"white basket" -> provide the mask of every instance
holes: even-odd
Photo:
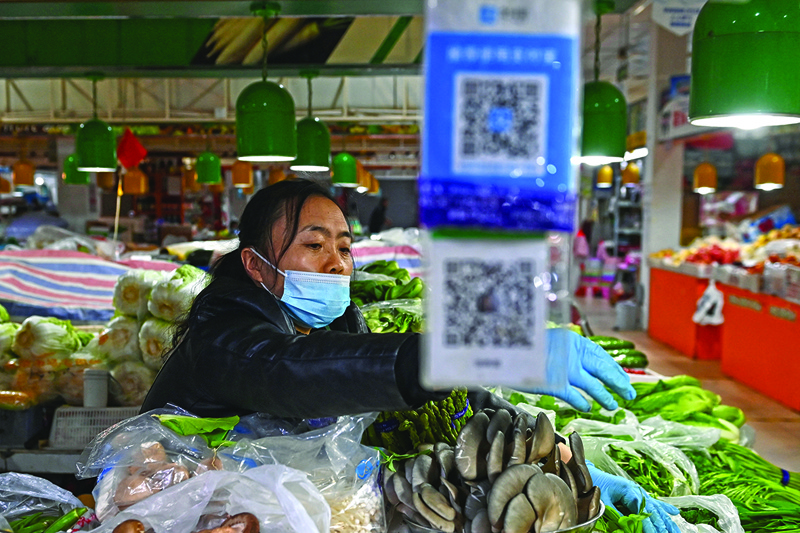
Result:
[[[49,448],[58,449],[81,450],[100,432],[121,421],[139,414],[139,407],[121,407],[99,408],[71,407],[65,406],[56,409],[49,437]]]

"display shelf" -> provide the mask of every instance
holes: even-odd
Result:
[[[34,474],[76,474],[76,465],[81,455],[82,450],[37,450],[11,449],[0,452],[0,468],[7,472],[20,472]]]

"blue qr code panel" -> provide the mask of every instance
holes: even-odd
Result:
[[[503,261],[472,259],[449,259],[444,262],[445,281],[444,299],[445,303],[444,332],[445,345],[449,347],[491,347],[495,348],[522,347],[532,347],[534,340],[534,326],[536,318],[534,296],[534,265],[532,260]]]

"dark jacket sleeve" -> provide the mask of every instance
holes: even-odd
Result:
[[[167,361],[153,388],[164,390],[180,371],[193,390],[188,394],[194,398],[181,398],[177,391],[173,400],[156,390],[150,390],[155,402],[170,401],[202,416],[216,416],[226,413],[262,412],[285,418],[312,418],[370,411],[410,409],[439,396],[423,391],[418,383],[418,362],[419,336],[414,334],[377,334],[319,330],[307,335],[296,334],[274,298],[266,292],[252,294],[255,289],[247,288],[248,294],[211,292],[202,296],[184,342]]]

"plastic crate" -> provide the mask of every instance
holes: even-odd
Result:
[[[98,433],[123,420],[138,415],[140,407],[121,407],[101,408],[65,407],[56,408],[50,433],[49,448],[59,449],[82,450]]]
[[[42,406],[36,406],[25,410],[0,410],[0,448],[21,448],[33,437],[46,426],[45,416],[45,412]]]

